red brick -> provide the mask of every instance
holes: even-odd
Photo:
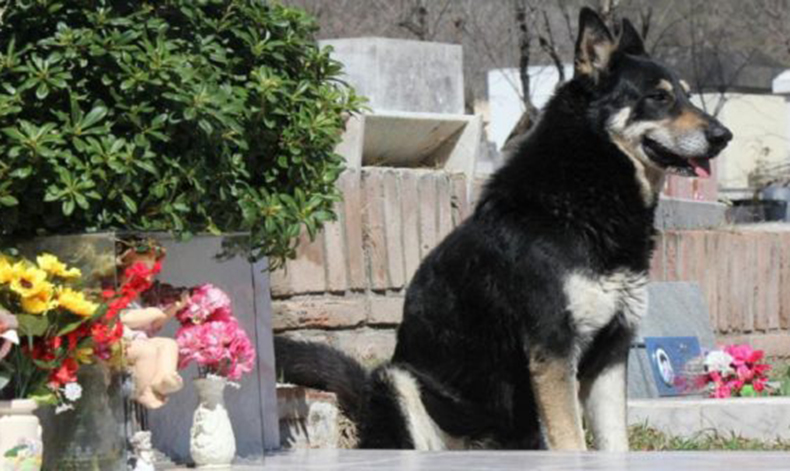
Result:
[[[726,255],[719,251],[719,244],[720,236],[718,231],[706,231],[704,235],[704,242],[705,246],[704,251],[705,266],[703,282],[703,292],[706,297],[711,325],[716,328],[718,324],[718,288],[719,272],[724,269]]]
[[[755,328],[763,332],[778,328],[779,271],[777,265],[777,253],[775,241],[776,237],[773,233],[765,232],[756,233],[758,242],[757,275],[755,282],[758,290],[755,305]]]
[[[398,289],[404,286],[405,280],[405,267],[403,245],[403,236],[399,174],[394,171],[387,171],[384,175],[384,222],[386,245],[387,272],[389,280],[389,287]]]
[[[420,236],[420,253],[421,259],[426,257],[431,250],[437,245],[438,241],[437,224],[438,224],[437,205],[437,187],[435,175],[432,173],[423,173],[419,179],[419,184],[420,216],[419,220]]]
[[[701,231],[680,231],[676,233],[678,240],[679,255],[678,266],[678,280],[700,283],[700,271],[701,267],[700,254],[703,253],[703,237]]]
[[[737,298],[733,300],[737,308],[734,312],[734,332],[749,333],[754,330],[754,318],[756,277],[757,249],[756,239],[754,233],[740,233],[736,236],[738,241],[734,254],[737,264],[732,276],[732,283],[731,288],[737,293]]]
[[[349,170],[342,174],[339,183],[344,199],[344,209],[345,243],[347,254],[348,281],[350,289],[364,289],[366,285],[366,272],[363,245],[363,232],[360,172]]]
[[[790,357],[790,333],[784,332],[779,333],[758,334],[744,335],[733,335],[717,336],[717,342],[721,345],[746,343],[757,349],[763,350],[766,356],[773,357],[781,357],[785,358]]]
[[[458,226],[469,214],[469,203],[466,177],[462,174],[455,174],[451,176],[452,196],[452,204],[453,208],[452,217],[453,227]]]
[[[330,338],[330,344],[340,349],[360,361],[365,365],[369,367],[375,366],[391,358],[394,351],[396,340],[396,333],[395,329],[374,329],[365,328],[354,330],[344,330],[332,332]]]
[[[388,288],[386,242],[384,226],[384,197],[383,172],[378,169],[363,170],[363,190],[364,198],[363,211],[364,239],[365,254],[370,276],[370,288],[381,290]]]
[[[289,278],[284,266],[270,273],[270,288],[272,297],[276,297],[287,296],[289,291]]]
[[[650,272],[650,279],[653,281],[664,281],[664,267],[665,251],[664,244],[665,240],[663,232],[658,232],[655,237],[655,242],[654,249],[651,261]]]
[[[752,332],[756,329],[758,309],[760,309],[761,297],[761,289],[760,285],[761,275],[761,268],[759,263],[760,257],[759,253],[761,242],[761,235],[757,232],[747,232],[746,235],[748,247],[747,256],[747,267],[748,274],[744,281],[749,292],[747,293],[748,299],[746,324],[747,332]]]
[[[368,318],[368,324],[374,326],[392,326],[397,325],[401,322],[403,314],[404,297],[400,296],[372,296],[370,299],[370,310]]]
[[[742,277],[742,263],[740,259],[744,258],[744,245],[741,241],[741,235],[735,232],[731,232],[727,234],[724,250],[727,257],[727,277],[726,282],[723,288],[720,292],[720,305],[724,306],[724,315],[726,322],[726,328],[722,330],[731,333],[742,333],[740,321],[742,314],[744,301]]]
[[[680,234],[676,231],[666,231],[664,237],[665,241],[664,245],[665,249],[664,270],[665,278],[666,281],[678,281],[679,279],[680,266],[682,254],[680,250]]]
[[[438,238],[440,242],[443,239],[453,230],[452,211],[452,192],[450,179],[448,174],[442,172],[436,175],[437,183],[437,200],[438,222]]]
[[[780,257],[778,257],[780,264],[780,298],[779,303],[780,327],[783,329],[790,329],[790,232],[782,232],[780,236]]]
[[[420,217],[420,202],[418,190],[418,176],[416,172],[411,170],[405,170],[401,176],[401,194],[403,233],[403,245],[405,268],[405,276],[406,284],[410,280],[419,265],[421,260],[420,253],[419,225]]]
[[[272,323],[274,331],[279,331],[310,328],[327,328],[354,327],[363,324],[367,317],[366,300],[362,297],[342,298],[324,297],[306,299],[274,301],[272,307],[273,316]]]
[[[288,260],[284,268],[285,272],[278,275],[278,279],[273,288],[273,296],[290,296],[302,293],[314,293],[326,291],[326,281],[324,267],[324,251],[322,238],[318,237],[311,242],[305,229],[299,237],[299,245],[297,250],[296,259]]]
[[[344,206],[341,202],[335,205],[335,210],[338,215],[338,220],[324,224],[323,234],[325,251],[326,273],[326,287],[328,291],[335,292],[341,292],[348,289],[348,278],[347,261],[344,231],[344,217],[343,210]]]

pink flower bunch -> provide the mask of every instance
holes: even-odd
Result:
[[[706,378],[711,397],[718,398],[724,398],[743,395],[746,391],[759,393],[765,390],[767,380],[766,373],[771,369],[770,365],[761,363],[765,353],[761,350],[755,350],[745,345],[731,345],[719,350],[708,353],[705,360]]]
[[[215,320],[231,317],[231,303],[229,297],[220,289],[208,283],[206,283],[191,290],[190,298],[186,304],[176,315],[177,319],[183,324],[191,323],[194,324],[200,324],[210,319]]]
[[[205,284],[193,289],[189,302],[176,316],[182,325],[175,336],[179,347],[179,368],[182,369],[194,362],[198,367],[201,378],[212,373],[235,381],[240,379],[242,375],[250,372],[254,368],[255,351],[250,340],[232,313],[230,300],[223,291],[209,284]]]

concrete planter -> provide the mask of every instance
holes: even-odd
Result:
[[[277,394],[281,445],[283,449],[294,449],[337,448],[341,445],[340,414],[334,394],[290,384],[277,384]]]
[[[715,431],[725,436],[731,433],[745,438],[772,441],[778,438],[785,440],[790,439],[790,397],[765,397],[759,398],[702,399],[698,398],[658,399],[629,400],[628,413],[629,425],[646,424],[672,436],[690,437],[700,433]]]
[[[37,406],[34,400],[28,399],[0,401],[0,468],[4,470],[19,471],[23,470],[38,471],[42,463],[42,449],[41,428],[38,417],[33,413]]]

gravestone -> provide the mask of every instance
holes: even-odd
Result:
[[[464,102],[462,46],[453,44],[375,37],[328,39],[319,41],[320,47],[329,46],[333,48],[332,57],[343,64],[344,79],[353,86],[359,95],[368,98],[367,106],[376,112],[383,111],[419,112],[443,114],[464,114]]]
[[[648,306],[647,313],[640,325],[630,352],[628,370],[628,394],[630,398],[652,398],[659,397],[658,390],[652,375],[651,367],[644,346],[644,337],[671,337],[693,336],[698,338],[703,351],[713,349],[717,343],[711,327],[707,307],[701,289],[696,283],[680,282],[658,282],[648,284]]]
[[[251,264],[247,252],[235,237],[195,236],[187,242],[180,242],[166,235],[156,237],[167,250],[167,258],[157,279],[175,286],[191,287],[204,283],[211,283],[226,292],[232,301],[233,313],[255,346],[257,367],[239,381],[240,389],[228,387],[225,392],[226,404],[234,430],[238,457],[250,459],[262,457],[264,450],[279,449],[280,443],[276,393],[269,279],[265,259]],[[189,462],[189,435],[193,414],[198,404],[197,395],[192,380],[197,377],[197,368],[193,365],[181,372],[185,387],[173,395],[165,406],[155,411],[149,411],[148,417],[155,447],[177,462]],[[159,335],[173,338],[178,327],[177,322],[171,321]]]

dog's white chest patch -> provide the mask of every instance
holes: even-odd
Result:
[[[622,312],[627,323],[632,326],[636,326],[646,312],[647,304],[647,278],[644,274],[627,271],[619,271],[604,275],[591,275],[576,271],[565,279],[564,289],[568,304],[567,307],[571,314],[576,331],[584,340],[588,340],[611,321],[615,315]]]

